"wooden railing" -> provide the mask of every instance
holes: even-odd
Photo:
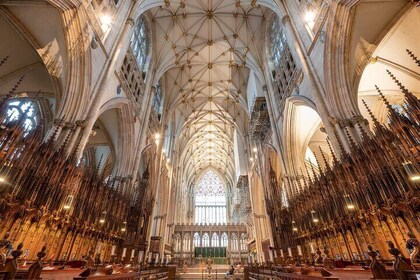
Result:
[[[101,275],[97,276],[93,275],[94,276],[83,277],[79,276],[72,278],[75,280],[95,279],[96,280],[110,280],[114,279],[123,280],[133,280],[140,279],[140,273],[138,272],[133,272],[129,273],[120,273],[108,275]]]
[[[173,280],[175,275],[176,267],[160,267],[162,268],[157,268],[143,269],[139,272],[134,272],[118,273],[107,275],[95,275],[95,274],[85,277],[79,276],[72,278],[75,280],[117,280],[115,279],[122,280],[152,280],[150,279],[157,280]]]
[[[6,280],[10,278],[8,278],[9,272],[1,271],[0,271],[0,280]]]
[[[244,276],[244,280],[269,280],[273,279],[278,280],[310,280],[333,279],[339,279],[336,277],[330,277],[314,276],[302,275],[290,273],[278,272],[271,269],[263,268],[258,268],[246,267],[245,269]]]
[[[410,271],[405,271],[404,276],[407,278],[404,280],[415,280],[420,279],[416,276],[420,275],[420,271],[418,270],[408,270]]]
[[[330,276],[322,277],[324,276],[303,275],[291,273],[281,272],[274,269],[258,267],[245,267],[244,274],[244,280],[310,280],[333,279],[339,279],[341,276],[340,272],[342,273],[344,272],[348,274],[351,271],[344,271],[339,269],[331,271],[337,276]],[[417,275],[420,275],[420,271],[416,270],[405,270],[402,280],[418,280]],[[388,279],[399,279],[393,270],[388,270]],[[355,271],[353,272],[356,274],[359,272]]]

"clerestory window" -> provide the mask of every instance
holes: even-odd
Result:
[[[282,112],[284,108],[286,99],[291,95],[295,87],[295,85],[298,75],[296,64],[289,47],[283,25],[280,19],[277,17],[272,20],[270,34],[270,52],[271,58],[270,58],[273,81],[274,95],[280,112]]]
[[[148,47],[147,33],[146,24],[144,19],[141,15],[137,21],[132,35],[131,42],[130,41],[132,51],[137,63],[138,67],[141,72],[145,72],[147,69]]]

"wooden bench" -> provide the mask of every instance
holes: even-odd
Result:
[[[418,280],[417,275],[420,275],[420,271],[418,270],[407,270],[409,271],[405,271],[405,276],[407,280]]]
[[[161,268],[163,269],[158,269],[142,270],[140,275],[140,279],[148,280],[150,279],[163,280],[167,280],[168,278],[168,270],[167,272],[165,268]]]
[[[9,272],[4,271],[0,271],[0,280],[8,280]]]
[[[129,273],[118,273],[109,275],[91,276],[85,277],[79,276],[72,278],[75,280],[83,280],[87,279],[92,280],[117,280],[115,279],[122,280],[136,280],[140,279],[140,273],[138,272],[133,272]]]
[[[331,277],[313,276],[302,275],[290,273],[279,272],[268,269],[264,269],[252,268],[244,275],[248,275],[247,277],[252,280],[273,280],[271,279],[280,280],[318,280],[325,279],[336,280],[339,278],[335,277]],[[247,280],[247,278],[244,279]]]
[[[85,277],[79,276],[72,278],[75,280],[140,280],[167,280],[169,279],[168,275],[169,275],[167,268],[157,268],[155,269],[146,269],[139,272],[116,273],[109,275],[93,275]]]
[[[13,278],[16,279],[29,279],[28,276],[28,270],[18,270],[16,273],[15,277]],[[42,278],[37,278],[40,279]]]

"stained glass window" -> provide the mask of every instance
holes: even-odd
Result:
[[[232,236],[232,250],[234,251],[238,251],[238,239],[235,233],[233,233]]]
[[[280,18],[276,17],[273,21],[271,26],[270,37],[270,41],[272,60],[274,67],[274,68],[278,68],[280,65],[281,59],[285,51],[287,46],[287,42],[286,37]]]
[[[208,233],[205,233],[202,238],[202,247],[209,247],[210,245],[210,239]]]
[[[174,237],[174,251],[177,252],[181,251],[181,238],[179,234],[176,234]]]
[[[224,186],[221,180],[214,172],[210,170],[205,174],[197,185],[197,189],[195,193],[195,223],[208,224],[226,223],[226,194]]]
[[[408,116],[407,111],[405,107],[406,106],[404,106],[400,104],[396,103],[397,104],[391,104],[392,109],[396,112],[407,118],[409,118],[409,114]],[[388,124],[389,122],[389,117],[388,119]]]
[[[270,43],[271,65],[272,76],[274,81],[273,86],[274,86],[275,98],[280,111],[284,109],[286,100],[293,92],[298,75],[298,73],[295,62],[292,55],[291,50],[288,44],[285,32],[281,21],[279,17],[275,17],[271,23],[270,36]]]
[[[221,237],[220,244],[221,247],[227,247],[228,245],[228,235],[225,233],[223,233]]]
[[[8,102],[7,107],[6,116],[3,122],[6,123],[19,122],[25,131],[24,136],[25,136],[37,126],[37,108],[32,100],[24,99],[13,99]]]
[[[200,235],[199,233],[195,233],[193,239],[194,237],[194,247],[200,247],[201,245]]]
[[[217,234],[218,233],[213,233],[211,242],[211,246],[214,247],[219,247],[219,238]]]
[[[186,252],[190,252],[190,244],[191,238],[189,234],[187,234],[184,236],[183,245],[183,251]]]
[[[159,82],[156,86],[156,88],[152,103],[152,107],[158,116],[159,121],[161,119],[162,109],[162,95],[160,83]]]
[[[147,69],[148,47],[147,33],[146,24],[144,19],[141,15],[137,21],[135,25],[130,44],[131,44],[131,48],[134,56],[136,60],[140,71],[145,72]]]
[[[281,195],[281,199],[283,207],[284,207],[288,208],[289,206],[289,204],[286,191],[284,183],[283,184]]]
[[[246,234],[242,233],[241,235],[240,242],[240,250],[243,251],[247,251],[247,238]]]

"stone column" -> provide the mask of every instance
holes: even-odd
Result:
[[[91,104],[90,104],[88,113],[85,120],[86,122],[80,142],[81,149],[78,153],[79,157],[81,156],[83,148],[85,147],[89,139],[90,133],[91,130],[98,117],[99,111],[102,104],[102,98],[109,89],[110,83],[116,70],[120,68],[130,43],[130,37],[132,33],[132,29],[134,25],[134,21],[131,17],[127,17],[126,23],[121,31],[121,34],[118,43],[106,64],[104,66],[104,73],[102,77],[101,82],[96,86],[99,88],[93,89],[94,97]],[[72,136],[77,139],[79,135]],[[72,139],[73,144],[76,140]]]
[[[312,91],[311,92],[315,100],[317,106],[317,110],[322,120],[327,133],[328,134],[335,152],[338,153],[339,151],[339,144],[335,136],[334,132],[335,128],[329,121],[331,117],[329,113],[329,109],[322,95],[323,89],[322,83],[313,76],[314,68],[311,63],[310,57],[308,57],[302,49],[303,44],[298,36],[289,16],[287,15],[282,18],[282,22],[284,26],[289,38],[293,44],[295,51],[299,59],[298,60],[299,62],[305,77],[307,78],[311,86]],[[286,10],[283,4],[280,4],[283,6],[283,10]],[[342,141],[346,141],[346,139],[339,139]]]

